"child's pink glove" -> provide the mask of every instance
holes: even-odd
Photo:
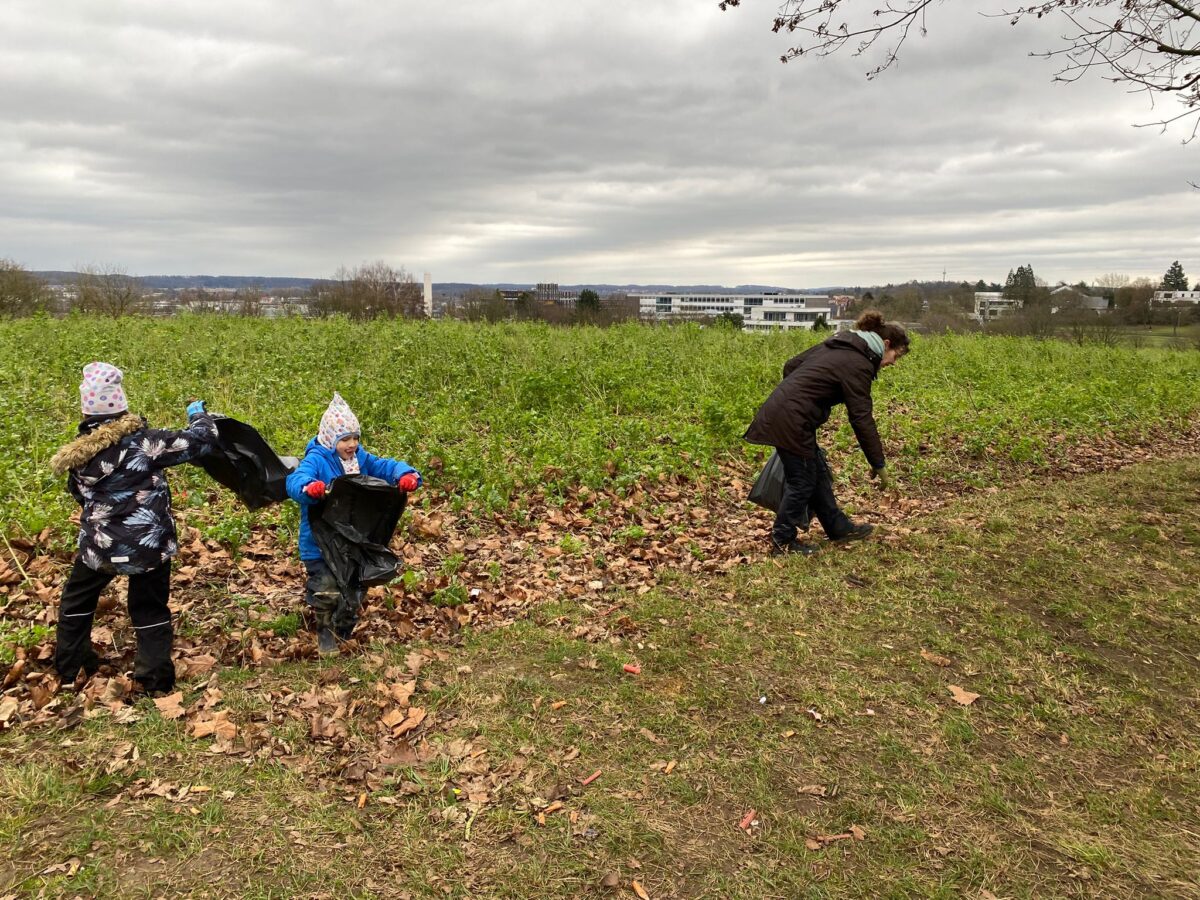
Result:
[[[305,485],[302,490],[306,495],[315,500],[320,500],[325,496],[326,490],[326,486],[324,482],[318,480]]]
[[[410,492],[417,490],[420,485],[420,480],[418,475],[414,472],[410,472],[405,474],[398,480],[398,486],[401,491]]]

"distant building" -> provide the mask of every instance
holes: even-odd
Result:
[[[537,301],[545,303],[552,302],[557,302],[559,294],[559,285],[556,283],[537,283],[534,296]]]
[[[976,291],[974,295],[974,318],[983,324],[1008,315],[1021,308],[1022,304],[1019,300],[1004,297],[1002,292],[984,292]]]
[[[663,293],[636,295],[641,316],[646,319],[689,319],[712,318],[725,314],[741,316],[744,331],[766,331],[799,329],[812,329],[819,319],[827,324],[833,319],[830,298],[825,295],[805,295],[770,293],[717,295],[707,294],[679,294]]]
[[[1068,285],[1063,285],[1051,291],[1052,313],[1057,313],[1060,309],[1067,308],[1090,310],[1099,314],[1109,311],[1109,302],[1107,298],[1086,294]]]
[[[1165,291],[1161,290],[1154,293],[1153,298],[1153,303],[1186,303],[1195,304],[1200,303],[1200,290],[1184,291],[1179,290],[1171,291]]]
[[[558,283],[537,283],[534,293],[535,300],[541,303],[554,304],[570,307],[576,307],[579,292],[561,289]]]

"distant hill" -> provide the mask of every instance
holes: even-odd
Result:
[[[152,275],[148,276],[132,276],[136,282],[149,289],[174,290],[206,288],[229,288],[233,289],[254,287],[265,290],[278,289],[305,289],[326,279],[269,276]],[[66,271],[36,271],[32,274],[51,284],[65,284],[73,282],[79,277],[79,273]]]
[[[134,277],[137,282],[148,289],[159,290],[257,288],[261,290],[307,289],[316,284],[327,283],[329,279],[272,276],[218,275],[148,275]],[[770,291],[819,293],[840,292],[842,288],[799,289],[754,284],[729,287],[720,285],[702,284],[683,285],[653,284],[561,283],[559,289],[571,291],[591,289],[602,295],[617,293],[629,294],[659,292],[724,294],[755,293]],[[437,294],[460,296],[473,289],[496,290],[523,290],[536,288],[536,283],[491,283],[435,282],[432,287]],[[78,277],[78,273],[66,271],[37,271],[32,273],[50,284],[64,284],[74,282]]]

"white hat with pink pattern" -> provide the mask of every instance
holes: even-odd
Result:
[[[98,361],[89,363],[83,370],[83,377],[80,385],[81,409],[84,416],[105,415],[128,411],[128,404],[122,385],[123,374],[119,369],[110,364]]]
[[[361,430],[359,421],[346,402],[336,391],[332,400],[322,417],[317,438],[319,443],[324,447],[330,450],[335,449],[337,442],[350,435],[361,436]]]

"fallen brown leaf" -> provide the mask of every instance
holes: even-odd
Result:
[[[409,709],[407,715],[403,721],[393,728],[393,736],[400,737],[416,728],[425,720],[427,713],[424,708],[414,707]]]
[[[980,696],[979,694],[965,690],[957,685],[949,685],[948,689],[952,696],[954,701],[964,706],[968,706],[975,702]]]
[[[185,715],[185,710],[182,705],[182,700],[183,696],[182,692],[176,692],[169,695],[155,699],[154,703],[163,718],[171,720],[180,718]]]
[[[843,840],[848,840],[853,838],[853,835],[849,832],[843,833],[818,835],[816,839],[823,844],[827,844]]]
[[[639,900],[650,900],[649,895],[637,879],[632,881],[631,886]]]
[[[223,710],[216,713],[211,718],[198,721],[193,724],[192,735],[196,738],[201,738],[213,736],[222,741],[231,741],[237,734],[237,725],[228,719],[229,715],[228,711]]]
[[[408,707],[410,699],[416,688],[416,681],[412,680],[407,682],[392,684],[389,689],[390,695],[394,701],[402,707]]]
[[[390,729],[399,725],[406,719],[406,714],[403,710],[392,708],[381,717],[380,722],[386,727]]]
[[[948,667],[952,665],[952,660],[944,656],[933,653],[922,648],[920,652],[921,657],[926,661],[938,667]]]

